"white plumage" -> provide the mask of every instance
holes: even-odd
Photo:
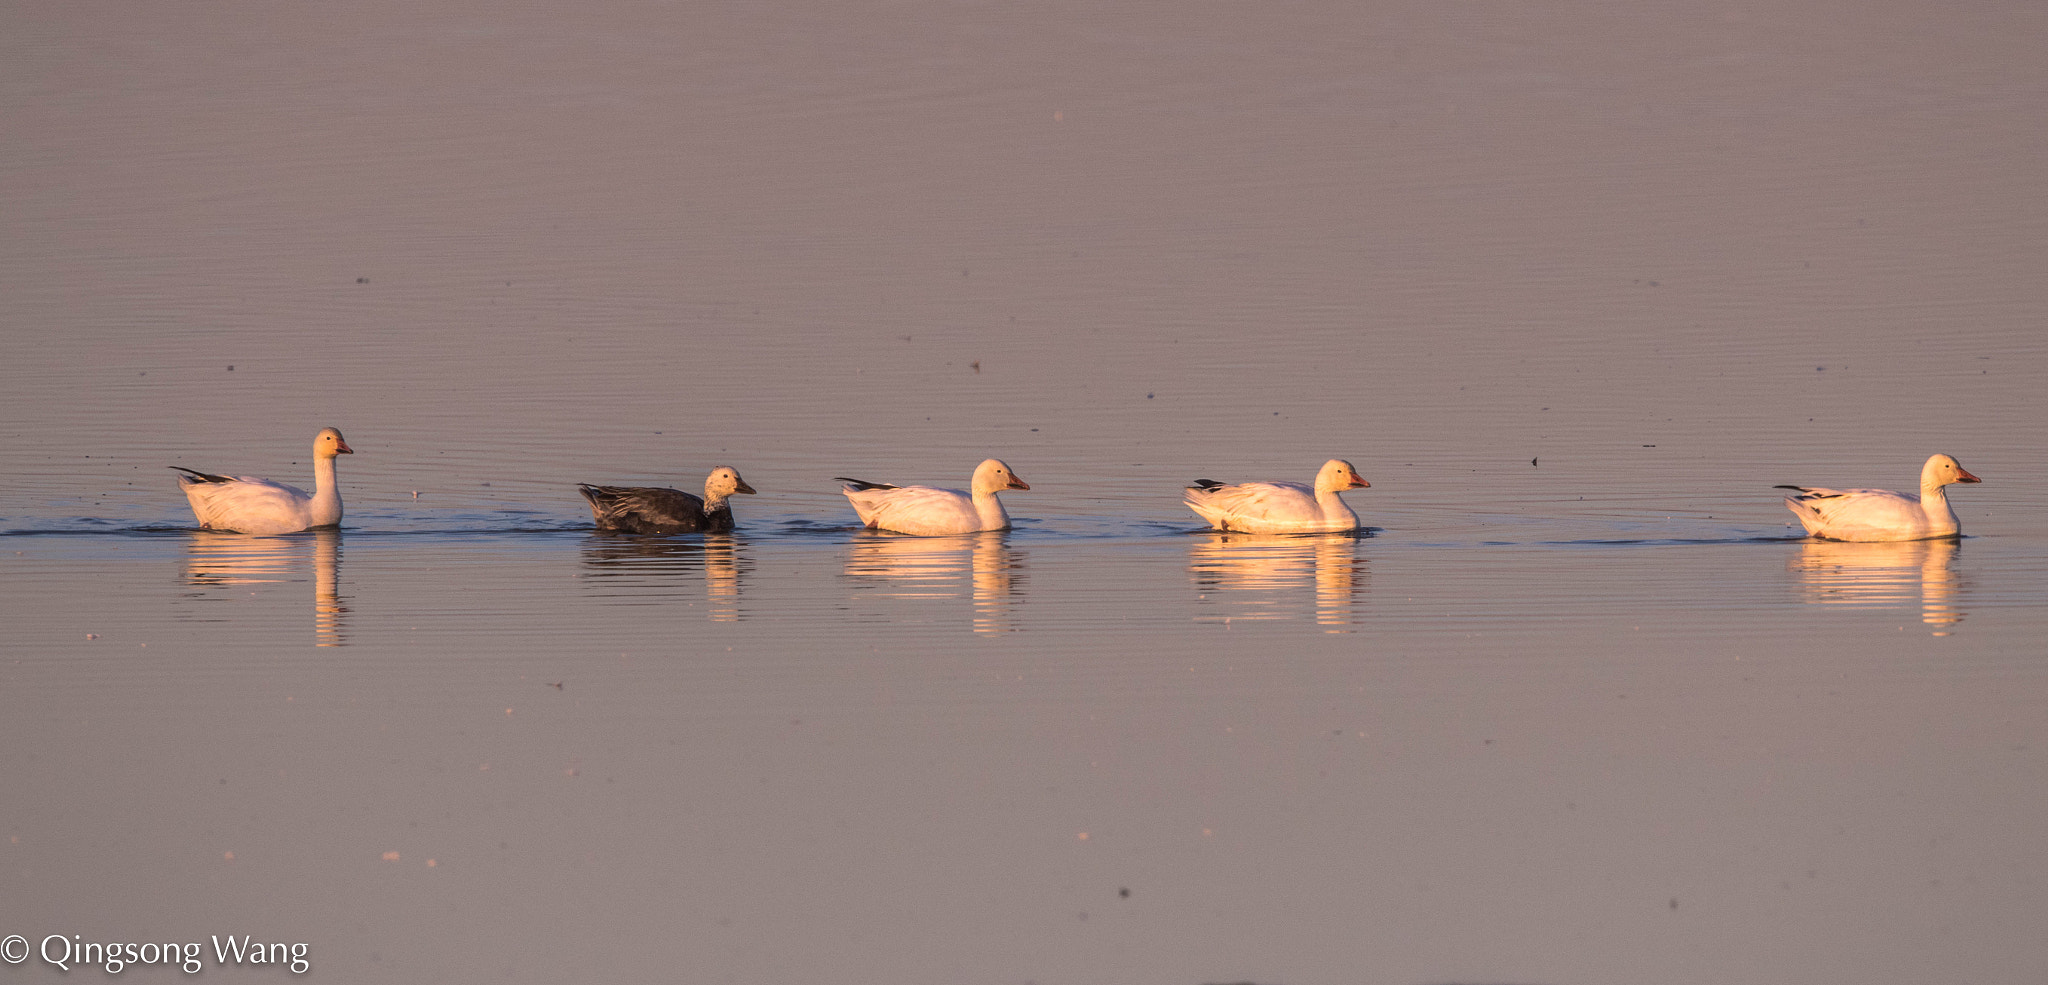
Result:
[[[343,509],[336,478],[335,456],[354,453],[338,430],[329,426],[318,433],[314,441],[314,492],[309,494],[299,488],[263,478],[216,475],[178,467],[171,467],[187,474],[177,478],[202,529],[258,534],[278,534],[339,525]]]
[[[1338,495],[1345,489],[1370,487],[1347,460],[1331,459],[1320,468],[1313,486],[1288,482],[1254,482],[1226,484],[1203,478],[1184,492],[1184,502],[1215,529],[1257,533],[1311,533],[1351,531],[1360,527],[1357,515]]]
[[[987,459],[974,472],[969,492],[923,486],[898,486],[841,477],[837,479],[848,484],[842,489],[863,523],[870,528],[924,536],[950,535],[1009,529],[1010,520],[996,493],[1008,489],[1027,490],[1031,488],[1001,460]]]
[[[1960,536],[1960,524],[1943,490],[1950,483],[1977,483],[1982,481],[1946,454],[1934,454],[1922,467],[1919,495],[1876,489],[1835,489],[1782,485],[1775,488],[1796,489],[1800,495],[1785,498],[1786,505],[1799,519],[1809,535],[1833,540],[1875,542],[1917,540]]]

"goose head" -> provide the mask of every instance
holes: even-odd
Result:
[[[981,463],[974,472],[972,483],[972,493],[977,496],[997,492],[1008,489],[1027,490],[1031,488],[1002,461],[995,459],[988,459]]]
[[[1352,488],[1366,488],[1371,485],[1358,474],[1350,462],[1339,459],[1331,459],[1322,466],[1318,473],[1315,484],[1315,489],[1319,494],[1324,492],[1341,491]]]
[[[1983,481],[1966,470],[1953,458],[1945,454],[1935,454],[1924,464],[1922,476],[1922,487],[1941,486],[1953,483],[1977,483]]]
[[[326,427],[317,434],[314,443],[315,458],[332,458],[340,454],[354,454],[338,428]]]
[[[736,470],[730,467],[721,466],[713,470],[707,478],[705,485],[706,501],[714,501],[726,498],[734,494],[756,494],[755,490],[744,481]]]

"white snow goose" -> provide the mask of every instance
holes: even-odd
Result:
[[[601,531],[661,535],[698,532],[731,532],[735,524],[728,497],[737,494],[756,494],[732,467],[721,466],[712,471],[705,482],[703,498],[666,487],[626,487],[579,484],[578,489],[589,502],[597,528]]]
[[[176,477],[202,529],[264,535],[288,533],[317,528],[338,526],[344,512],[336,478],[335,456],[354,453],[338,430],[331,427],[319,431],[314,441],[314,491],[311,495],[298,488],[263,478],[216,475],[174,466],[170,468],[187,474]]]
[[[1266,534],[1339,532],[1359,529],[1358,517],[1339,495],[1345,489],[1370,487],[1347,460],[1331,459],[1320,468],[1313,486],[1288,482],[1254,482],[1227,484],[1202,478],[1184,491],[1184,502],[1215,529]]]
[[[1960,525],[1943,489],[1950,483],[1977,483],[1982,481],[1946,454],[1934,454],[1922,467],[1919,495],[1876,489],[1835,489],[1789,485],[1775,486],[1800,493],[1784,500],[1810,536],[1841,541],[1882,542],[1960,537]]]
[[[982,461],[973,474],[970,492],[922,486],[898,486],[836,476],[836,480],[848,484],[841,488],[866,527],[922,536],[950,535],[1009,529],[1012,524],[996,493],[1006,489],[1029,490],[1030,486],[1001,461],[993,458]]]

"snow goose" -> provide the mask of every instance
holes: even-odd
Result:
[[[354,453],[338,430],[331,427],[319,431],[314,441],[314,491],[311,495],[295,487],[263,478],[216,475],[175,466],[171,468],[187,474],[176,477],[202,528],[262,535],[289,533],[315,528],[339,526],[343,510],[336,479],[335,456]]]
[[[1800,494],[1784,500],[1811,536],[1834,540],[1869,542],[1906,541],[1960,536],[1959,522],[1945,495],[1944,486],[1953,483],[1977,483],[1982,481],[1946,454],[1934,454],[1922,468],[1919,495],[1876,489],[1836,489],[1782,485],[1774,487],[1795,490]]]
[[[847,483],[842,490],[865,525],[870,528],[924,536],[950,535],[1009,529],[1012,524],[996,494],[1005,489],[1030,490],[1029,486],[1002,461],[992,458],[981,462],[973,474],[970,492],[921,486],[898,486],[836,476],[836,481]]]
[[[1184,492],[1184,502],[1215,529],[1267,534],[1337,532],[1359,529],[1358,517],[1339,495],[1345,489],[1370,487],[1347,460],[1331,459],[1320,468],[1313,486],[1287,482],[1255,482],[1228,484],[1202,478]]]
[[[660,535],[696,532],[730,532],[735,526],[728,498],[733,494],[756,494],[734,468],[722,466],[711,471],[705,483],[703,498],[671,488],[655,487],[625,487],[579,484],[578,489],[589,502],[597,528],[602,531]]]

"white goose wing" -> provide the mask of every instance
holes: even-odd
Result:
[[[1261,532],[1295,525],[1321,522],[1322,516],[1312,488],[1303,484],[1283,482],[1247,482],[1235,484],[1215,484],[1186,490],[1184,500],[1190,508],[1217,528]]]
[[[300,531],[312,525],[311,511],[312,495],[296,487],[262,478],[217,476],[202,473],[178,476],[178,480],[202,528],[256,534],[273,534]]]
[[[850,484],[842,489],[865,525],[872,528],[926,536],[977,532],[981,527],[981,519],[969,494],[963,491],[921,486],[898,487],[843,479]]]
[[[1841,540],[1883,540],[1916,539],[1927,535],[1930,526],[1919,495],[1879,489],[1839,489],[1787,486],[1799,490],[1799,495],[1787,497],[1785,502],[1810,535]]]

